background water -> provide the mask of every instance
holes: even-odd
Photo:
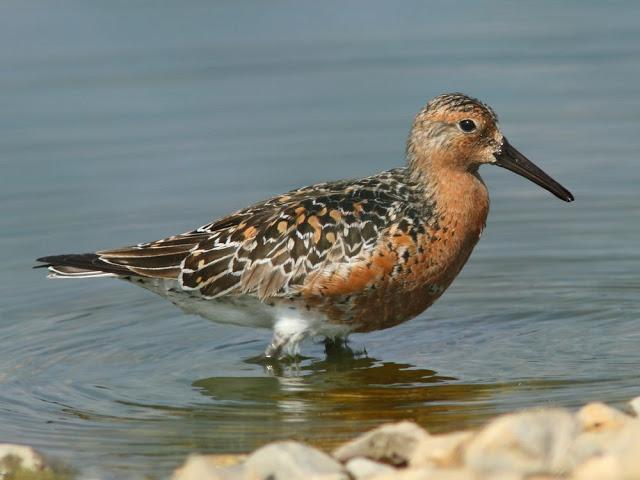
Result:
[[[326,447],[383,421],[410,417],[434,432],[477,425],[499,412],[540,404],[575,407],[593,398],[620,405],[639,393],[639,281],[640,5],[636,2],[459,2],[174,2],[2,1],[0,13],[0,440],[29,443],[82,469],[84,474],[118,478],[168,474],[190,451],[245,452],[271,440],[292,437]],[[244,360],[263,350],[270,333],[214,324],[183,313],[151,293],[113,280],[47,281],[42,270],[31,270],[34,258],[46,254],[92,250],[150,240],[190,229],[242,206],[304,184],[372,173],[402,164],[404,143],[412,116],[431,96],[458,89],[492,104],[510,141],[574,192],[577,202],[568,205],[506,170],[484,167],[481,171],[492,193],[492,210],[484,236],[458,280],[435,306],[414,320],[390,330],[352,337],[352,346],[367,355],[326,361],[321,345],[306,345],[307,360],[271,373]]]

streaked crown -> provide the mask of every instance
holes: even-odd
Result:
[[[465,113],[476,114],[490,117],[494,123],[498,123],[498,116],[490,106],[473,97],[468,96],[462,93],[454,92],[439,95],[430,100],[419,115],[429,113]]]

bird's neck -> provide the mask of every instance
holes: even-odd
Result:
[[[431,201],[435,204],[440,223],[457,230],[462,234],[461,238],[477,239],[484,228],[489,208],[489,199],[486,187],[476,169],[470,170],[462,168],[454,158],[447,158],[452,153],[446,153],[436,156],[427,156],[407,150],[408,172],[412,181],[423,185],[425,194],[429,196]]]

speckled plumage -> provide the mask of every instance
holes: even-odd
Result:
[[[297,352],[297,346],[305,337],[318,334],[331,336],[390,327],[421,313],[443,293],[463,266],[484,229],[489,204],[487,191],[476,170],[480,163],[495,163],[487,152],[501,152],[504,139],[497,128],[495,112],[481,102],[461,94],[436,96],[416,117],[407,146],[408,165],[361,179],[324,183],[301,188],[254,205],[189,232],[153,242],[90,254],[53,256],[39,259],[49,265],[53,277],[115,276],[135,282],[165,296],[183,308],[220,321],[216,305],[234,309],[255,308],[253,314],[272,318],[267,322],[256,320],[253,324],[274,327],[274,339],[266,354],[273,356]],[[455,130],[457,121],[471,116],[483,131],[472,137]]]

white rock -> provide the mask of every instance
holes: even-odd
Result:
[[[450,467],[461,466],[465,446],[476,433],[469,431],[462,431],[446,434],[430,435],[419,442],[410,459],[409,465],[413,467],[425,466]]]
[[[291,441],[273,443],[259,449],[249,456],[244,464],[243,473],[243,478],[247,480],[309,480],[313,479],[332,480],[349,480],[349,475],[341,464],[325,453],[306,445]]]
[[[618,434],[619,433],[610,431],[592,432],[588,431],[582,433],[577,436],[571,448],[571,457],[576,466],[594,457],[602,455],[610,449]]]
[[[8,474],[8,463],[11,459],[15,459],[21,468],[27,470],[43,470],[45,463],[41,455],[32,448],[28,446],[12,444],[0,443],[0,478]]]
[[[396,471],[374,476],[369,480],[433,480],[434,470],[429,467],[422,467],[420,468],[405,468],[396,470]]]
[[[176,470],[171,478],[174,480],[242,480],[242,469],[239,465],[228,467],[221,467],[207,455],[192,454],[188,457],[184,465]]]
[[[640,396],[638,396],[630,401],[629,403],[631,406],[634,412],[637,417],[640,417]]]
[[[612,455],[608,454],[608,455],[593,457],[575,469],[571,478],[571,480],[621,480],[624,478],[619,460]]]
[[[502,416],[491,422],[469,441],[464,456],[465,464],[477,472],[485,474],[512,471],[527,474],[564,474],[572,470],[574,465],[569,452],[579,430],[577,422],[569,412],[559,409],[549,409],[547,410],[533,410]]]
[[[350,458],[362,457],[396,466],[403,466],[408,464],[418,444],[428,438],[430,434],[414,423],[406,421],[397,423],[384,425],[364,434],[335,450],[333,456],[342,462],[347,462]]]
[[[360,480],[369,479],[377,475],[378,476],[386,474],[392,474],[396,472],[396,469],[388,465],[370,460],[362,457],[357,457],[348,461],[345,466],[347,470],[355,480]]]
[[[601,402],[593,402],[588,404],[579,410],[576,415],[578,421],[581,427],[585,431],[594,432],[612,430],[617,430],[621,428],[633,419],[633,418],[616,409],[612,408]]]
[[[392,474],[387,474],[371,478],[371,480],[481,480],[485,480],[486,477],[482,478],[470,470],[466,469],[435,469],[428,467],[421,467],[419,468],[411,468],[401,469]],[[517,477],[509,476],[511,477],[494,476],[490,480],[523,480],[521,476]]]
[[[627,425],[619,432],[617,437],[612,444],[609,453],[614,456],[619,463],[623,474],[622,477],[626,480],[640,480],[640,420],[635,420]]]

